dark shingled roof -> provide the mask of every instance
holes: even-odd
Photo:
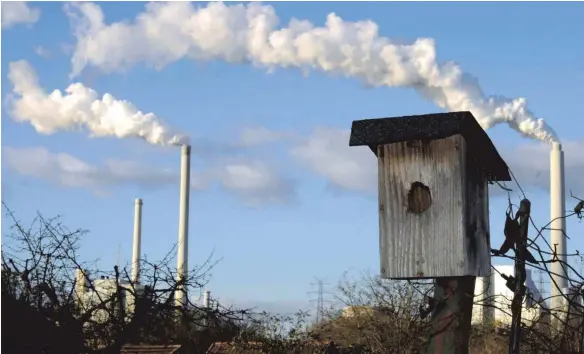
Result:
[[[454,135],[461,134],[467,143],[468,151],[475,157],[479,167],[485,171],[491,181],[511,181],[508,167],[497,151],[491,140],[475,119],[471,112],[463,111],[458,112],[431,114],[390,118],[370,119],[352,121],[352,126],[349,146],[369,146],[373,152],[377,155],[377,146],[387,144],[415,140],[433,140],[447,138]]]

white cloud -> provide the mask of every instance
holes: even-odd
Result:
[[[112,159],[106,161],[101,165],[94,165],[66,153],[53,153],[42,147],[17,148],[13,147],[3,147],[3,161],[8,167],[22,175],[48,181],[59,186],[73,188],[86,188],[98,194],[107,194],[112,187],[132,184],[147,188],[176,183],[178,174],[168,169],[163,169],[142,164],[136,161]],[[200,181],[193,177],[194,187],[200,187]]]
[[[66,153],[53,153],[42,147],[17,148],[13,147],[3,147],[3,162],[11,169],[22,175],[48,181],[55,185],[71,188],[86,188],[99,195],[107,195],[113,187],[125,185],[135,185],[145,188],[150,188],[175,184],[179,182],[179,171],[151,166],[136,161],[126,160],[110,159],[99,165],[92,164]],[[265,163],[256,161],[223,161],[216,163],[214,167],[205,171],[191,171],[191,187],[197,190],[205,189],[210,183],[217,182],[226,190],[250,205],[260,205],[289,202],[294,197],[294,184],[279,175]]]
[[[502,150],[501,154],[509,166],[522,187],[535,187],[544,191],[549,191],[550,171],[550,146],[546,144],[536,143],[523,144],[512,150]],[[584,196],[584,140],[581,141],[567,141],[562,143],[562,148],[564,152],[565,182],[566,192],[569,196],[570,189],[575,195]],[[514,188],[514,183],[508,183],[509,187]]]
[[[316,128],[311,135],[301,144],[291,149],[291,153],[300,163],[311,171],[321,176],[334,186],[346,190],[376,193],[377,187],[377,165],[375,156],[368,147],[348,147],[350,131],[330,128]],[[529,143],[520,145],[514,149],[499,149],[501,154],[523,187],[534,187],[544,191],[549,191],[549,156],[550,146],[542,143]],[[584,196],[584,141],[570,141],[562,144],[565,157],[565,167],[566,191],[572,190],[576,194]],[[514,188],[513,183],[508,183],[509,187]],[[497,192],[498,186],[491,190]]]
[[[51,53],[50,50],[42,46],[39,46],[35,47],[35,53],[41,57],[45,59],[49,59],[51,57]]]
[[[285,204],[293,201],[295,196],[295,185],[293,181],[284,177],[272,168],[266,163],[261,161],[245,160],[225,160],[215,165],[210,174],[226,189],[234,193],[249,205],[254,206],[258,206],[268,204]]]
[[[40,16],[40,10],[37,8],[32,8],[28,6],[26,2],[22,1],[3,1],[1,7],[1,28],[8,28],[18,24],[26,24],[30,25],[35,23],[39,20]]]
[[[350,131],[331,128],[316,128],[311,136],[303,142],[291,149],[291,155],[304,166],[326,179],[332,186],[342,189],[372,193],[377,190],[377,166],[375,157],[368,147],[349,147],[349,141]]]

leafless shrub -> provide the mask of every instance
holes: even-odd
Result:
[[[180,343],[194,350],[208,347],[210,334],[231,338],[237,331],[237,322],[246,316],[247,312],[217,305],[210,309],[201,307],[188,301],[186,308],[175,306],[174,293],[183,285],[190,294],[197,293],[207,283],[213,264],[209,258],[203,265],[190,270],[188,278],[177,281],[175,277],[176,270],[171,266],[175,252],[171,251],[159,262],[141,260],[140,283],[131,281],[128,268],[116,266],[110,271],[100,271],[95,266],[95,262],[80,262],[78,252],[80,239],[87,232],[80,229],[71,231],[61,224],[59,218],[48,219],[38,215],[29,228],[25,228],[8,208],[4,206],[8,221],[13,223],[10,233],[4,236],[2,247],[2,311],[10,326],[4,326],[3,339],[7,338],[2,346],[10,352],[31,353],[50,352],[61,353],[118,352],[123,345],[130,343],[142,343],[157,344]]]

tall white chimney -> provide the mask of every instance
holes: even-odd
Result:
[[[79,268],[80,269],[76,269],[76,275],[75,290],[77,297],[77,302],[80,308],[83,306],[84,302],[84,295],[86,291],[86,287],[87,283],[86,275],[87,275],[85,271]]]
[[[552,278],[551,287],[551,310],[561,307],[563,303],[562,294],[562,290],[568,286],[567,280],[560,276],[566,276],[563,267],[566,267],[567,255],[567,246],[565,233],[566,229],[565,214],[564,158],[560,143],[554,142],[552,148],[550,155],[550,198],[551,220],[550,243],[555,249],[559,262],[551,263]]]
[[[491,274],[488,276],[482,278],[482,294],[483,298],[482,315],[482,321],[483,325],[488,326],[492,326],[495,320],[495,310],[497,305],[495,288],[497,272],[491,268]]]
[[[181,167],[180,190],[179,222],[178,241],[177,268],[177,281],[187,278],[188,264],[188,231],[190,180],[190,161],[191,147],[188,145],[183,145],[181,149]],[[187,287],[180,286],[175,294],[176,306],[186,306],[187,302]]]
[[[211,309],[211,301],[210,292],[209,290],[205,290],[203,298],[203,307],[206,311],[204,314],[202,325],[206,327],[209,325],[209,318],[210,314],[209,312]]]
[[[133,245],[132,268],[132,275],[131,279],[133,283],[138,283],[139,281],[140,266],[141,244],[141,234],[142,212],[142,207],[143,203],[141,198],[135,199],[134,212],[134,222]]]
[[[208,309],[210,308],[210,292],[211,291],[207,290],[204,292],[203,303],[204,307]]]

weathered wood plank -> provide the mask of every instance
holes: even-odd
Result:
[[[490,234],[489,217],[489,207],[488,182],[471,155],[466,148],[466,144],[462,144],[461,152],[465,162],[465,167],[462,171],[465,189],[464,208],[464,219],[463,223],[466,228],[463,239],[467,262],[467,269],[470,274],[483,277],[491,274]]]
[[[467,154],[465,141],[460,134],[446,138],[422,142],[418,141],[402,142],[378,146],[380,255],[382,276],[388,278],[407,278],[418,277],[427,278],[461,276],[481,276],[490,272],[490,250],[484,236],[488,234],[488,202],[486,181]]]

